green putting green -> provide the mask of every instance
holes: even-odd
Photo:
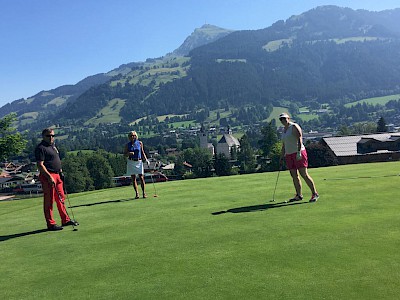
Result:
[[[397,299],[400,279],[399,264],[400,221],[398,196],[400,162],[388,162],[309,169],[320,195],[318,202],[308,203],[310,192],[303,183],[305,201],[290,203],[283,203],[295,194],[288,171],[282,171],[276,188],[275,202],[271,202],[277,176],[276,172],[156,183],[158,198],[152,197],[153,187],[147,184],[148,199],[135,199],[132,186],[69,195],[75,216],[80,224],[74,232],[70,226],[59,232],[46,232],[42,209],[42,198],[8,201],[0,201],[0,299],[188,299]],[[60,221],[55,207],[55,220]]]

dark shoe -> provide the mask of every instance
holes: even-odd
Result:
[[[303,196],[301,195],[295,195],[295,197],[288,200],[289,203],[297,201],[299,201],[303,200]]]
[[[62,224],[62,226],[70,226],[70,225],[74,226],[78,226],[79,224],[79,223],[73,220],[69,220],[68,222]]]
[[[56,231],[63,230],[63,227],[59,226],[55,224],[56,225],[53,225],[49,227],[48,228],[49,231]]]

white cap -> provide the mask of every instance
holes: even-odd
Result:
[[[289,118],[291,117],[286,113],[282,113],[279,115],[279,119],[284,118],[290,119]]]

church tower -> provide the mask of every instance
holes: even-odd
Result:
[[[208,149],[213,156],[214,154],[214,147],[211,142],[210,144],[208,141],[208,133],[203,124],[202,123],[199,136],[200,142],[200,148]]]
[[[200,136],[200,148],[208,148],[208,135],[205,129],[203,124],[201,125]]]

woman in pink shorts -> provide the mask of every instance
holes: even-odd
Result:
[[[316,202],[319,197],[318,193],[316,190],[314,182],[307,170],[308,162],[307,152],[302,141],[302,131],[299,125],[293,122],[290,122],[290,116],[286,113],[281,113],[279,119],[285,128],[282,134],[282,142],[283,140],[281,160],[285,157],[287,167],[291,174],[296,192],[296,195],[288,202],[299,201],[303,200],[301,181],[299,175],[303,178],[310,189],[312,194],[309,202]]]

